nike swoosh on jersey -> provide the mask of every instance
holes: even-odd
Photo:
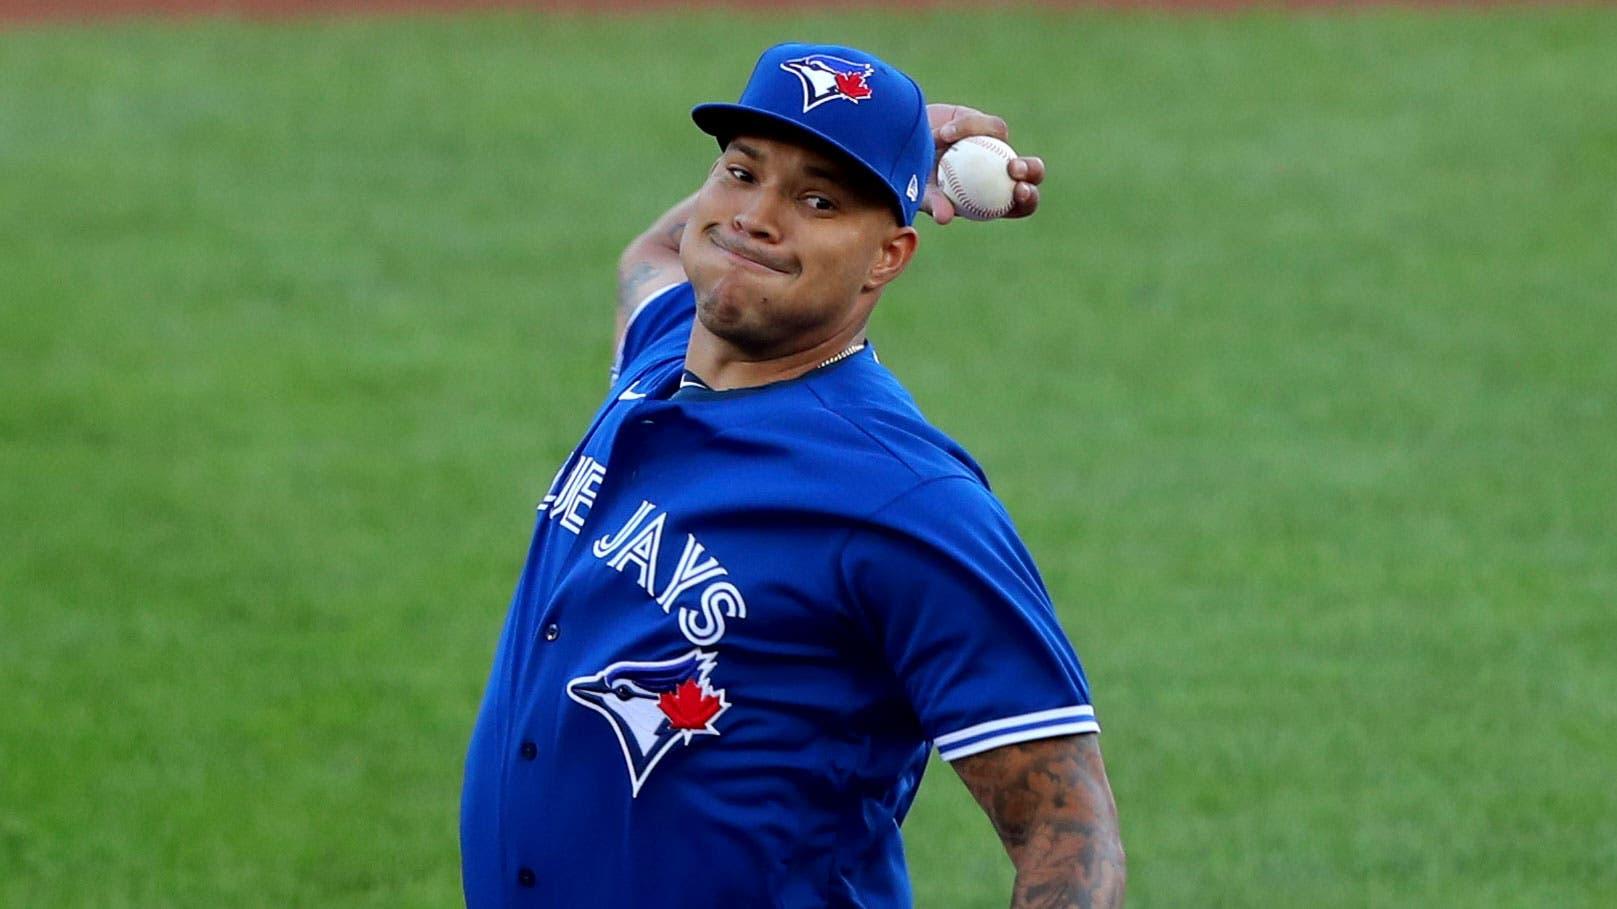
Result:
[[[627,389],[619,395],[618,400],[623,401],[637,400],[647,397],[647,393],[636,392],[635,389],[638,385],[638,380]]]

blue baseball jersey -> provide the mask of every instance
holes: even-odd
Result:
[[[541,501],[530,550],[509,610],[467,756],[460,827],[467,906],[655,909],[907,907],[912,903],[899,832],[933,746],[946,761],[1024,740],[1097,730],[1084,672],[1059,626],[1036,568],[975,461],[931,425],[870,349],[787,382],[728,392],[678,389],[695,306],[685,283],[653,295],[631,319],[609,395]]]

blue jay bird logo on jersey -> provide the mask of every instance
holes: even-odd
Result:
[[[718,656],[695,648],[679,658],[655,662],[620,661],[599,672],[571,680],[566,687],[569,698],[605,717],[616,734],[628,765],[633,797],[637,795],[654,767],[679,741],[688,745],[696,735],[719,735],[714,723],[730,706],[724,689],[714,689],[708,680]]]
[[[872,96],[873,91],[866,80],[875,72],[871,64],[853,62],[825,54],[814,54],[780,63],[780,68],[797,76],[802,85],[804,94],[804,113],[832,100],[843,99],[855,104]]]

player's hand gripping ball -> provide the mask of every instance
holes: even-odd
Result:
[[[1015,182],[1008,172],[1008,165],[1017,155],[1007,143],[993,137],[977,135],[964,138],[950,146],[943,154],[938,166],[937,183],[960,215],[971,220],[984,221],[999,218],[1010,212],[1014,205]]]

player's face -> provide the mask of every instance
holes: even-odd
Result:
[[[695,290],[702,327],[738,348],[764,358],[791,354],[862,326],[882,287],[900,273],[914,251],[914,229],[899,225],[891,209],[859,174],[830,154],[777,138],[743,135],[730,142],[698,194],[681,242],[681,263]]]

